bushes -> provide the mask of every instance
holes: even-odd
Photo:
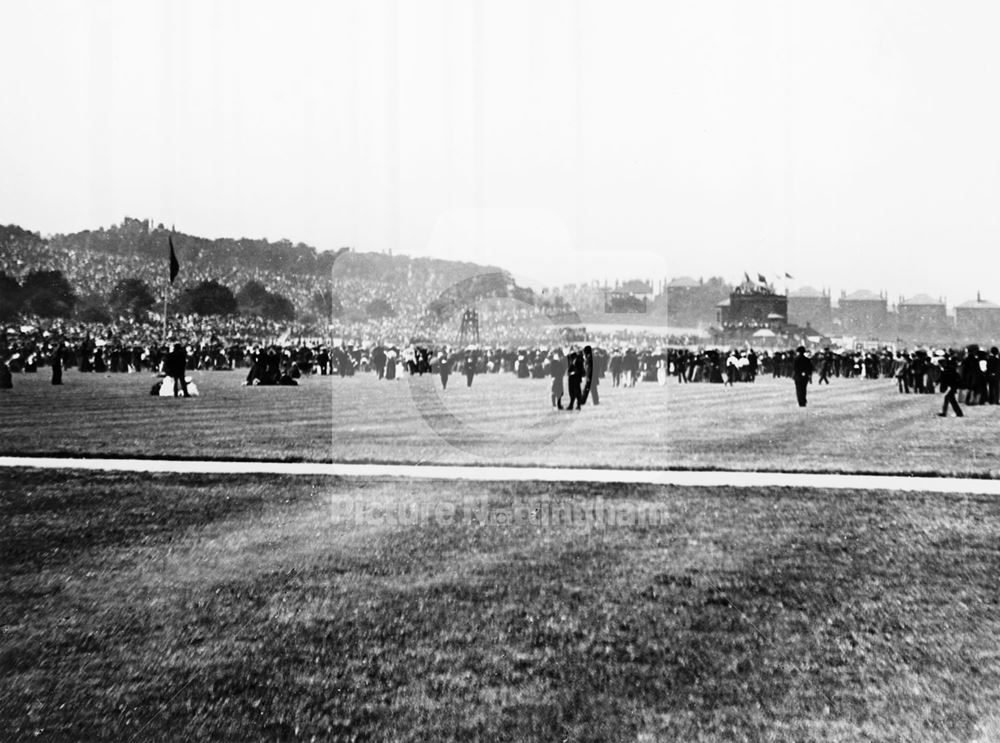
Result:
[[[231,315],[237,312],[237,300],[229,288],[213,280],[207,280],[199,283],[196,287],[187,290],[181,295],[180,304],[182,312],[203,315]]]
[[[120,281],[115,285],[108,297],[108,301],[112,309],[120,315],[127,316],[136,320],[144,320],[156,301],[148,285],[143,281],[137,278],[128,278]]]
[[[236,294],[236,300],[239,312],[245,315],[251,315],[279,321],[295,319],[295,310],[291,301],[285,296],[270,292],[259,282],[251,280]]]
[[[29,312],[45,318],[69,318],[78,298],[60,270],[51,271],[33,271],[25,277],[23,285],[19,285],[15,279],[5,275],[0,278],[0,290],[2,297],[0,304],[0,315],[10,319],[20,312]]]

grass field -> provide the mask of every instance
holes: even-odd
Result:
[[[125,476],[6,470],[0,474],[0,735],[5,740],[331,740],[764,740],[891,741],[996,740],[1000,716],[1000,504],[986,498],[785,490],[748,491],[575,485],[493,484],[471,487],[452,483],[266,477]],[[618,513],[617,523],[582,517],[599,496],[598,511]],[[537,514],[567,512],[577,511],[573,524]],[[418,518],[413,505],[437,506]]]
[[[984,497],[783,489],[761,491],[577,484],[416,482],[267,476],[159,476],[0,470],[0,740],[35,740],[702,740],[1000,740],[1000,504]],[[790,381],[766,379],[742,386],[639,384],[635,389],[602,388],[602,405],[570,413],[550,409],[547,382],[479,376],[470,390],[456,376],[443,394],[436,377],[379,383],[372,377],[305,379],[299,388],[244,388],[239,373],[194,374],[204,397],[184,401],[149,397],[149,375],[82,375],[69,371],[63,388],[51,388],[45,375],[16,375],[14,391],[0,391],[1,453],[328,461],[784,470],[998,476],[1000,409],[967,407],[965,419],[938,419],[940,396],[899,396],[889,381],[841,380],[810,390],[810,407],[798,409]],[[594,524],[594,511],[618,520]]]
[[[1000,407],[968,407],[965,419],[939,419],[940,396],[898,395],[891,381],[836,380],[828,387],[810,387],[810,406],[799,410],[790,381],[767,379],[734,387],[641,383],[631,390],[601,386],[602,405],[571,413],[550,408],[547,381],[514,379],[509,375],[478,376],[470,389],[456,376],[443,394],[435,376],[380,383],[369,375],[346,378],[312,377],[297,388],[243,388],[239,372],[194,373],[204,397],[184,401],[149,397],[149,375],[83,375],[70,371],[63,388],[51,388],[45,375],[17,375],[14,390],[0,392],[0,416],[6,430],[0,453],[376,462],[675,468],[713,468],[997,476],[1000,472]]]

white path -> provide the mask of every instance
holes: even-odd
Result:
[[[52,469],[152,473],[244,474],[271,474],[309,476],[378,477],[480,481],[520,481],[622,483],[708,487],[741,487],[751,488],[774,487],[852,489],[1000,495],[1000,480],[968,478],[918,477],[883,475],[794,474],[773,472],[694,471],[523,467],[268,462],[32,457],[0,456],[0,468],[24,467]]]

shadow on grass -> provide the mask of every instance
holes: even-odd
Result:
[[[993,530],[967,528],[998,511],[986,498],[968,504],[970,521],[946,518],[956,503],[946,498],[772,491],[748,496],[715,491],[647,488],[638,495],[670,504],[670,518],[663,525],[579,533],[526,526],[420,525],[375,534],[349,549],[320,545],[299,563],[248,569],[245,578],[214,580],[169,597],[157,610],[131,602],[109,617],[92,605],[93,624],[69,628],[39,655],[15,669],[20,681],[0,711],[17,738],[39,724],[54,738],[178,738],[544,740],[724,739],[933,740],[968,738],[979,715],[997,703],[997,665],[973,659],[996,647],[995,576],[1000,563]],[[483,486],[495,504],[531,502],[541,485]],[[81,657],[97,659],[85,677],[72,674]],[[581,497],[569,486],[544,487],[554,497]],[[605,490],[608,500],[629,500],[631,488]],[[41,694],[55,675],[67,679],[47,698]]]

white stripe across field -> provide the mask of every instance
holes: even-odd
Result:
[[[808,473],[708,471],[479,466],[405,465],[295,462],[81,458],[30,457],[0,456],[0,467],[156,473],[233,474],[263,474],[373,478],[429,479],[473,481],[628,483],[693,487],[720,487],[753,488],[775,487],[897,491],[1000,495],[1000,480],[976,478],[918,477],[883,475],[849,475]]]

